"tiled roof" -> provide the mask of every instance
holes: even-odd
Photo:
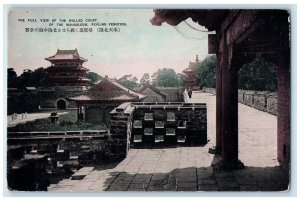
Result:
[[[103,78],[102,80],[88,90],[72,96],[68,97],[69,100],[78,101],[100,101],[98,102],[105,101],[139,101],[146,97],[146,95],[136,92],[128,88],[115,79]]]
[[[80,94],[75,95],[68,98],[69,100],[78,101],[138,101],[139,99],[138,97],[131,94],[127,92],[121,91],[115,91],[111,92],[107,91],[98,91],[100,92],[94,91],[85,91],[87,92],[83,92]]]
[[[129,93],[137,96],[141,99],[146,97],[145,95],[137,92],[125,86],[116,79],[110,79],[108,80],[116,86],[124,90],[129,92]]]
[[[84,58],[79,56],[77,49],[73,50],[60,50],[58,49],[56,54],[53,56],[46,58],[45,59],[49,61],[62,60],[78,60],[78,59],[83,61],[87,61],[88,60]]]
[[[163,93],[158,89],[152,85],[145,85],[145,86],[139,89],[139,92],[143,93],[147,88],[151,89],[151,90],[160,95],[166,97],[166,94]]]

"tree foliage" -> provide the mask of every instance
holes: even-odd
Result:
[[[119,79],[120,82],[126,86],[132,89],[133,89],[133,88],[138,86],[137,80],[138,80],[134,75],[133,77],[130,73],[130,75],[125,75]]]
[[[217,56],[213,55],[205,58],[202,62],[198,64],[196,71],[197,77],[197,83],[200,87],[201,88],[206,87],[211,88],[215,88],[216,84],[216,57]]]
[[[22,75],[18,76],[13,68],[8,68],[7,70],[8,84],[8,88],[17,88],[22,89],[26,87],[41,87],[46,85],[47,79],[47,73],[45,68],[41,67],[34,70],[26,69],[24,69]],[[100,80],[102,77],[96,73],[92,72],[88,72],[86,76],[88,78],[94,83]]]
[[[46,70],[42,67],[38,68],[33,71],[29,69],[25,69],[22,74],[18,77],[17,85],[18,88],[31,87],[37,87],[44,86],[46,82]]]
[[[145,73],[140,80],[140,83],[143,87],[145,85],[149,85],[150,83],[150,78],[149,73]]]
[[[239,81],[239,89],[249,90],[266,91],[277,91],[277,71],[276,66],[272,64],[267,62],[263,59],[261,57],[257,57],[254,61],[248,64],[246,64],[240,69],[239,74],[238,83]]]
[[[277,91],[277,72],[276,67],[272,64],[267,62],[259,56],[255,59],[250,63],[244,65],[240,70],[238,74],[238,85],[239,89],[249,90],[266,91]],[[200,88],[205,87],[211,88],[215,88],[216,84],[216,56],[212,55],[205,58],[197,67],[196,74],[197,72],[197,82]]]
[[[98,74],[94,72],[88,72],[86,75],[86,77],[92,81],[92,83],[96,83],[103,78],[103,77]]]
[[[183,75],[181,74],[175,74],[177,73],[173,70],[175,69],[167,68],[162,68],[164,69],[160,69],[156,72],[158,73],[151,77],[155,77],[157,80],[157,82],[158,86],[163,87],[178,87],[182,86]]]
[[[17,74],[13,68],[8,68],[7,70],[8,84],[8,88],[16,88],[17,86]]]

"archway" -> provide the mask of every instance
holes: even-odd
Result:
[[[65,110],[67,106],[66,100],[62,99],[58,99],[60,100],[57,100],[57,105],[56,103],[57,109],[58,110]]]

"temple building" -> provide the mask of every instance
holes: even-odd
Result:
[[[142,101],[145,102],[166,102],[166,97],[167,95],[162,92],[157,88],[152,85],[146,85],[144,86],[138,90],[139,92],[144,94],[148,96]]]
[[[68,97],[68,101],[73,101],[76,103],[78,111],[77,115],[79,121],[95,122],[101,123],[100,122],[108,123],[110,119],[110,112],[116,107],[125,102],[139,102],[143,101],[143,99],[147,97],[146,95],[136,92],[120,83],[115,77],[111,79],[106,76],[102,80],[92,87],[86,91]]]
[[[196,59],[195,62],[189,62],[189,67],[187,69],[183,70],[183,72],[185,75],[184,83],[184,87],[187,89],[196,89],[197,87],[197,82],[196,69],[200,62],[199,63],[198,55],[196,55]]]
[[[47,85],[41,89],[41,94],[42,100],[40,105],[42,109],[63,109],[72,108],[76,107],[74,103],[67,101],[66,97],[87,90],[91,85],[91,81],[85,77],[89,70],[81,65],[88,60],[79,56],[77,49],[73,50],[60,50],[58,49],[55,55],[44,59],[51,63],[50,67],[46,68],[47,76]]]

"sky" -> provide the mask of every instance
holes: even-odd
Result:
[[[77,48],[80,56],[89,60],[83,65],[90,70],[104,76],[115,77],[119,78],[126,74],[131,74],[140,78],[145,73],[150,73],[150,75],[160,68],[172,68],[178,73],[188,67],[190,61],[194,61],[197,54],[200,60],[204,59],[207,55],[208,47],[207,37],[208,33],[199,31],[191,28],[184,22],[180,23],[176,28],[165,23],[161,26],[153,26],[149,21],[154,15],[153,9],[76,9],[22,8],[10,10],[8,18],[8,68],[14,68],[18,75],[22,73],[24,69],[35,69],[39,67],[47,67],[51,64],[44,58],[54,55],[58,49],[73,49]],[[93,28],[93,32],[85,33],[68,33],[26,32],[24,28],[58,28],[56,24],[61,19],[66,19],[67,23],[70,19],[86,21],[92,19],[99,23],[126,23],[126,26],[117,26],[121,32],[97,32],[97,28],[101,28],[101,26],[93,26],[88,22],[88,28]],[[206,30],[190,19],[186,20],[186,22],[197,29],[202,30]],[[41,19],[48,19],[50,22],[42,22]],[[79,27],[67,27],[68,28],[81,28]],[[54,18],[55,22],[50,26]],[[62,28],[66,28],[65,22]],[[109,28],[112,26],[105,26]]]

